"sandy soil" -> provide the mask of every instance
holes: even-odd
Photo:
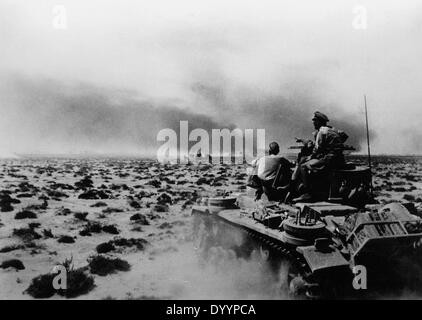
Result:
[[[152,161],[113,159],[17,159],[0,161],[0,264],[9,259],[19,259],[26,268],[20,271],[12,267],[0,268],[0,299],[33,299],[25,292],[34,277],[50,272],[54,266],[72,257],[75,268],[88,266],[87,259],[97,254],[96,248],[99,244],[118,239],[142,239],[147,241],[146,247],[128,246],[118,246],[103,255],[122,259],[130,263],[131,269],[104,276],[93,274],[95,287],[89,292],[76,298],[81,299],[144,299],[159,298],[185,299],[282,298],[271,277],[263,265],[255,261],[232,260],[227,266],[205,265],[199,262],[191,237],[191,224],[190,209],[201,197],[245,190],[246,171],[244,166],[197,165],[183,166],[161,166]],[[422,160],[417,158],[381,158],[375,160],[375,188],[380,202],[403,201],[413,201],[420,211],[422,200]],[[83,233],[86,226],[94,223],[100,226],[100,233]],[[16,219],[16,214],[26,210],[36,214],[33,218]],[[23,234],[15,231],[21,229],[31,230]],[[56,294],[50,299],[66,299]]]

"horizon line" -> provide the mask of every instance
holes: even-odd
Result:
[[[13,159],[14,156],[19,157],[55,157],[93,157],[97,156],[104,157],[129,157],[146,158],[150,159],[153,158],[152,155],[137,153],[103,153],[97,152],[87,153],[82,153],[14,153],[10,156],[3,157],[3,159]],[[418,154],[415,153],[411,154],[396,154],[380,153],[371,154],[371,157],[376,156],[391,156],[404,157],[408,156],[415,157],[422,156],[422,153]],[[347,156],[369,156],[365,153],[353,152],[354,153],[344,154]],[[281,155],[297,155],[297,153],[293,152],[280,152]],[[242,157],[244,156],[234,155],[234,154],[229,157]],[[223,158],[230,156],[224,155]],[[210,155],[208,156],[215,157]]]

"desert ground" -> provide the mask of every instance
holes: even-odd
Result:
[[[276,282],[258,261],[237,260],[225,265],[200,262],[191,235],[192,228],[191,207],[203,197],[246,191],[246,165],[211,165],[207,164],[175,165],[161,165],[154,160],[111,158],[90,158],[84,159],[32,157],[17,159],[2,159],[0,165],[0,299],[32,299],[36,298],[57,299],[269,299],[285,298],[277,289]],[[422,157],[374,157],[374,188],[379,202],[384,203],[395,201],[414,203],[417,214],[422,214]],[[70,293],[53,292],[42,285],[55,266],[64,263],[71,271],[67,280],[75,284]],[[364,161],[360,157],[353,161]]]

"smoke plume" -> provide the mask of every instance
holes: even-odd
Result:
[[[266,129],[266,142],[277,140],[285,151],[294,141],[294,137],[310,137],[313,130],[310,120],[315,109],[327,113],[333,125],[347,132],[350,137],[348,143],[358,148],[364,136],[363,122],[333,105],[320,105],[318,95],[310,89],[300,91],[295,88],[278,95],[261,92],[252,88],[243,88],[235,84],[223,85],[197,82],[189,87],[189,93],[193,95],[193,102],[186,104],[176,101],[159,101],[141,96],[134,92],[120,89],[95,87],[86,83],[66,83],[51,79],[37,79],[13,76],[6,79],[0,87],[0,94],[2,98],[2,127],[3,135],[8,137],[9,149],[21,153],[89,153],[154,155],[159,145],[156,139],[157,133],[164,128],[169,128],[179,132],[179,121],[185,120],[189,121],[189,129],[201,128],[206,130],[228,128],[254,129],[261,128]]]

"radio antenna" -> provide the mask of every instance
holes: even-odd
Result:
[[[370,184],[371,194],[373,193],[372,176],[372,169],[371,156],[370,147],[369,128],[368,121],[367,102],[366,95],[364,95],[365,116],[366,120],[366,126],[367,144],[368,160],[368,164],[370,171]]]

